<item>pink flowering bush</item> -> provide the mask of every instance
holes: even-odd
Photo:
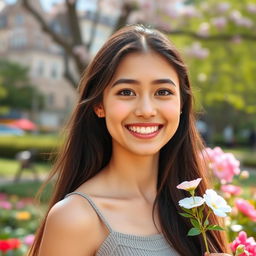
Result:
[[[228,217],[226,217],[225,221],[230,241],[232,241],[231,248],[234,253],[238,245],[245,246],[244,249],[248,251],[249,256],[256,256],[255,249],[256,221],[256,200],[252,193],[251,197],[247,199],[248,195],[244,194],[244,190],[239,183],[241,180],[249,178],[249,173],[246,171],[240,171],[240,162],[230,153],[225,153],[219,146],[214,148],[206,148],[202,153],[203,160],[208,164],[209,169],[212,174],[215,181],[215,189],[220,191],[220,192],[227,201],[230,206],[232,206],[232,210]],[[247,255],[244,253],[240,255]]]
[[[209,162],[209,166],[212,170],[216,177],[223,183],[232,182],[234,175],[238,175],[240,172],[240,162],[235,158],[233,154],[229,153],[224,153],[220,147],[215,147],[214,149],[208,148],[207,147],[203,153],[204,160],[205,159]]]
[[[248,217],[252,222],[256,222],[256,210],[254,206],[248,201],[242,198],[237,198],[235,201],[235,205],[238,210],[244,215]]]
[[[250,237],[248,238],[246,233],[243,231],[242,230],[231,244],[231,249],[234,253],[239,245],[244,245],[245,250],[250,254],[243,253],[239,255],[241,256],[245,256],[247,255],[252,256],[256,256],[256,243],[253,237]]]
[[[243,191],[243,189],[241,187],[230,184],[226,184],[228,185],[222,185],[221,187],[221,191],[230,195],[234,195],[235,196],[240,195]]]

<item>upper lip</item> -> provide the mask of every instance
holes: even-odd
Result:
[[[130,124],[126,124],[125,126],[130,126],[145,127],[151,127],[158,126],[162,126],[162,124],[158,123],[134,123]]]

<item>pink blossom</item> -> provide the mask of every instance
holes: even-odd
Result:
[[[256,13],[256,4],[250,3],[247,5],[247,8],[248,12],[252,13]]]
[[[231,20],[236,21],[240,19],[241,19],[242,16],[240,11],[236,10],[234,10],[229,14],[231,15],[229,15]]]
[[[25,207],[27,205],[22,201],[18,201],[15,206],[16,206],[17,209],[20,209]]]
[[[223,185],[221,186],[221,190],[226,193],[233,195],[240,195],[242,193],[242,189],[241,187],[229,184],[230,185]]]
[[[235,20],[236,25],[249,28],[253,26],[253,24],[252,20],[249,20],[251,19],[245,17],[241,17],[241,18]]]
[[[197,178],[197,179],[190,181],[185,181],[181,183],[178,185],[177,186],[178,189],[182,189],[187,191],[194,190],[196,189],[202,179],[203,178]]]
[[[10,202],[6,201],[0,201],[0,208],[6,209],[9,210],[12,208],[12,204]]]
[[[256,222],[256,210],[252,204],[246,200],[241,198],[237,198],[239,199],[236,199],[235,204],[236,208],[242,213],[252,220],[252,221]]]
[[[7,199],[7,195],[4,193],[0,193],[0,201],[5,200]]]
[[[240,245],[244,245],[245,246],[245,250],[249,253],[250,256],[256,256],[256,243],[253,237],[251,237],[247,238],[247,234],[243,231],[241,231],[235,239],[230,245],[232,251],[235,252],[237,247]],[[246,253],[242,253],[244,254],[240,254],[240,256],[246,256]]]
[[[218,29],[223,29],[227,24],[227,19],[224,17],[217,17],[212,19],[212,24]]]
[[[216,177],[217,177],[222,181],[227,182],[231,182],[232,180],[234,175],[236,175],[240,173],[240,162],[235,158],[233,154],[229,153],[224,153],[219,147],[215,147],[214,149],[207,148],[202,152],[203,158],[209,161],[209,166],[213,171]]]
[[[224,153],[220,147],[216,147],[213,149],[212,149],[208,147],[204,149],[202,153],[203,154],[203,158],[208,161],[211,162],[213,162],[215,159],[216,158],[222,155],[223,153],[224,155]]]
[[[183,6],[183,7],[180,11],[181,15],[187,18],[200,17],[200,12],[199,14],[198,8],[197,10],[194,6],[190,5],[186,5],[188,6]]]
[[[205,48],[202,48],[201,44],[198,42],[196,42],[192,44],[190,48],[185,49],[187,54],[190,56],[200,59],[204,59],[208,57],[209,53],[209,50]]]
[[[210,23],[205,22],[201,23],[198,30],[198,34],[205,37],[209,36],[209,31],[210,27],[209,24]]]
[[[31,246],[34,240],[35,236],[32,234],[28,235],[24,238],[23,242],[25,242],[23,243],[29,246]]]
[[[221,2],[223,3],[219,3],[217,7],[217,10],[220,12],[227,12],[225,11],[229,10],[230,6],[230,3],[226,2]]]

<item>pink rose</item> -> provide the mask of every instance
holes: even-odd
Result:
[[[223,185],[221,186],[221,190],[226,193],[233,195],[240,195],[242,193],[242,189],[241,187],[229,184],[230,185]]]
[[[12,204],[10,202],[6,201],[0,201],[0,208],[6,209],[9,210],[12,208]]]
[[[250,253],[248,254],[251,256],[256,256],[256,243],[253,237],[251,237],[247,238],[247,234],[243,231],[241,231],[237,237],[235,239],[230,245],[232,251],[235,252],[237,247],[242,244],[243,245],[245,246],[245,250]],[[242,254],[239,255],[241,256],[246,256],[246,254],[244,253]]]
[[[248,201],[241,198],[238,198],[237,200],[236,198],[235,205],[239,211],[248,217],[253,221],[256,222],[256,210],[253,205],[248,202]]]
[[[235,158],[233,154],[229,153],[224,153],[220,147],[215,147],[214,149],[206,148],[203,152],[202,154],[204,158],[205,159],[209,161],[209,166],[213,171],[216,177],[223,181],[227,182],[231,182],[233,178],[233,176],[239,174],[240,172],[240,162]]]
[[[25,244],[29,246],[31,246],[33,243],[35,237],[32,233],[31,235],[27,235],[24,239],[23,241],[24,243]]]
[[[4,193],[0,193],[0,201],[5,200],[7,199],[7,195]]]

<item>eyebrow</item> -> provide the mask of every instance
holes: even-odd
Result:
[[[137,84],[141,83],[137,80],[133,79],[120,78],[122,79],[119,79],[113,83],[112,87],[113,87],[119,84]],[[164,83],[170,84],[176,86],[176,85],[171,79],[167,78],[163,78],[161,79],[157,79],[152,81],[151,84],[166,84]]]

